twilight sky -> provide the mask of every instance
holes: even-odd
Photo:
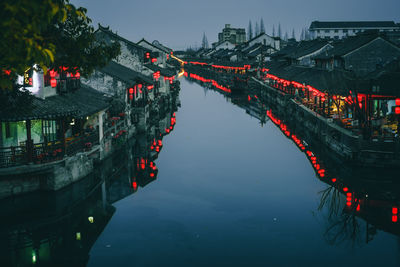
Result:
[[[289,37],[294,27],[298,39],[302,28],[308,27],[313,20],[327,21],[344,20],[393,20],[397,23],[400,22],[400,0],[267,0],[244,0],[240,1],[218,0],[200,0],[196,1],[186,0],[154,0],[140,1],[118,0],[70,0],[74,5],[86,7],[95,27],[100,23],[104,26],[110,26],[113,31],[126,38],[135,42],[144,37],[150,41],[157,40],[176,50],[185,48],[189,46],[200,46],[203,32],[205,32],[210,44],[216,41],[218,32],[228,23],[234,27],[247,29],[250,19],[253,24],[263,18],[267,33],[271,34],[273,24],[281,24],[283,35],[287,30]]]

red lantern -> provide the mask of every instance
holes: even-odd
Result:
[[[56,79],[52,78],[50,81],[51,88],[52,86],[53,88],[57,86],[57,82]]]

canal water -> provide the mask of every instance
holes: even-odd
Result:
[[[118,153],[98,167],[98,172],[69,187],[53,193],[37,193],[0,201],[2,216],[0,222],[0,266],[251,266],[400,266],[400,242],[397,215],[392,217],[392,202],[372,200],[361,205],[361,210],[346,208],[346,194],[320,178],[306,154],[266,116],[261,123],[250,109],[246,112],[239,103],[228,98],[219,90],[212,90],[186,79],[181,79],[180,108],[173,116],[174,110],[165,111],[170,115],[155,124],[168,130],[168,134],[163,133],[161,152],[155,156],[143,156],[155,133],[134,140],[136,145],[126,145],[127,152]],[[157,166],[158,172],[137,174],[147,159]],[[389,183],[384,182],[384,198],[398,203]],[[164,122],[176,120],[176,125],[170,126]],[[341,164],[333,167],[341,170]],[[356,188],[357,180],[351,184]]]
[[[183,266],[232,265],[295,266],[396,266],[400,264],[400,243],[398,237],[372,227],[364,220],[357,217],[347,220],[343,219],[342,206],[335,214],[334,200],[320,208],[325,201],[323,191],[329,190],[330,186],[320,181],[306,156],[270,120],[263,124],[218,92],[204,88],[195,83],[182,79],[180,96],[181,108],[176,113],[176,125],[173,132],[163,139],[164,146],[156,162],[159,170],[157,180],[136,192],[114,203],[115,212],[89,252],[88,266]]]

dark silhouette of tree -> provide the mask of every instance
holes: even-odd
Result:
[[[349,210],[344,210],[345,204],[345,197],[336,187],[331,186],[326,189],[320,192],[321,196],[321,200],[318,209],[320,211],[327,208],[327,214],[325,215],[325,219],[327,226],[324,235],[324,237],[329,244],[333,245],[345,242],[350,242],[353,246],[357,244],[361,244],[363,236],[362,234],[360,222],[355,215],[355,211],[354,208]],[[357,203],[352,206],[356,207]]]
[[[291,38],[293,39],[296,39],[295,35],[295,31],[293,27],[292,32]]]
[[[275,27],[273,23],[272,33],[272,37],[276,37],[275,28]]]
[[[255,36],[258,36],[260,31],[259,27],[258,22],[256,22],[255,27],[255,29],[254,33],[255,31]]]
[[[249,20],[248,31],[248,40],[249,40],[253,38],[253,32],[251,20]]]
[[[209,48],[209,45],[208,40],[205,34],[205,32],[203,32],[202,44],[202,48],[207,49]]]
[[[281,26],[279,22],[278,29],[278,37],[282,39],[282,35]]]
[[[284,40],[287,41],[288,41],[288,34],[286,30],[284,37]]]
[[[263,18],[261,18],[260,23],[260,33],[265,33],[266,32],[264,23]]]
[[[304,28],[304,39],[306,40],[310,40],[310,36],[309,32],[307,28]]]

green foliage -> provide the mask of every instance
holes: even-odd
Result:
[[[63,1],[39,0],[2,0],[0,3],[0,30],[2,34],[0,41],[0,67],[1,71],[0,82],[0,87],[12,88],[12,79],[7,78],[8,75],[3,72],[5,70],[11,70],[11,75],[20,74],[37,62],[40,66],[45,66],[50,64],[55,52],[55,45],[42,33],[48,28],[56,22],[61,22],[66,19],[66,6]]]
[[[25,90],[0,90],[0,103],[2,103],[0,107],[0,116],[2,117],[6,117],[10,114],[16,113],[22,109],[26,112],[28,112],[33,108],[32,105],[33,96],[31,95],[29,91]]]
[[[98,66],[102,66],[119,54],[119,44],[107,46],[103,43],[95,42],[94,29],[90,24],[91,20],[86,15],[86,8],[76,8],[66,0],[1,0],[0,5],[0,30],[2,34],[0,41],[0,88],[14,88],[13,79],[17,74],[22,75],[24,71],[35,64],[46,72],[48,68],[55,68],[59,66],[78,67],[83,75],[88,75]],[[12,74],[5,74],[5,70],[9,70]]]
[[[111,46],[107,45],[103,42],[96,41],[94,33],[94,28],[90,25],[91,21],[86,15],[87,10],[81,7],[76,9],[75,7],[71,6],[68,12],[65,22],[60,22],[47,33],[48,36],[52,36],[52,41],[56,47],[56,52],[54,62],[49,66],[52,68],[57,68],[61,66],[67,67],[71,70],[75,67],[79,67],[80,71],[83,76],[87,76],[93,72],[95,68],[104,66],[113,58],[117,57],[120,52],[120,48],[119,43],[113,43]]]

